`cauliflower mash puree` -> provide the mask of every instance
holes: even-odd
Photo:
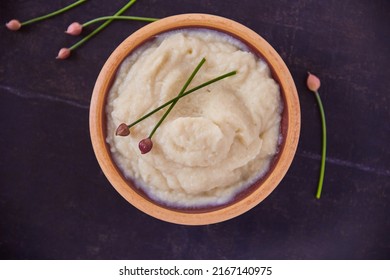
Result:
[[[107,141],[114,159],[125,176],[130,179],[151,198],[165,205],[177,207],[198,207],[228,203],[234,196],[266,173],[274,156],[278,150],[282,106],[279,85],[272,79],[268,65],[236,39],[216,31],[194,29],[176,31],[163,34],[136,50],[122,63],[109,94],[106,107],[107,121]],[[237,74],[212,84],[180,99],[153,137],[153,148],[149,153],[142,155],[138,148],[139,141],[147,137],[166,109],[160,111],[131,128],[131,134],[126,137],[115,136],[115,131],[120,123],[131,123],[158,106],[177,96],[182,87],[194,69],[204,56],[207,60],[187,89],[189,89],[225,73],[236,70]]]

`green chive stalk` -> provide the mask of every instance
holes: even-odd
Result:
[[[194,70],[186,82],[181,90],[177,96],[178,97],[182,96],[185,91],[199,70],[205,62],[206,60],[207,59],[203,58]],[[167,116],[171,111],[178,101],[177,99],[176,101],[172,102],[170,106],[164,114],[151,132],[148,138],[150,138],[150,140],[158,128],[165,119]]]
[[[174,102],[176,102],[182,98],[198,90],[218,81],[234,75],[238,72],[236,71],[231,71],[206,82],[199,85],[185,92],[181,95],[174,98],[170,100],[158,107],[143,116],[134,122],[128,125],[128,128],[130,128],[162,109],[166,107]]]
[[[327,133],[325,115],[323,106],[318,90],[320,87],[321,83],[318,77],[310,73],[308,73],[307,83],[307,87],[314,93],[320,112],[322,127],[322,144],[321,161],[320,172],[317,190],[316,194],[316,198],[320,200],[321,196],[323,185],[325,170],[326,155],[327,143]]]
[[[316,195],[316,199],[320,199],[322,191],[323,184],[325,171],[326,150],[327,146],[327,133],[325,115],[322,102],[319,94],[318,91],[314,91],[315,95],[319,108],[321,117],[322,127],[322,150],[321,163],[319,179]]]
[[[158,20],[158,18],[141,17],[135,16],[105,16],[97,18],[96,18],[82,24],[82,27],[86,27],[95,23],[106,20],[125,20],[136,21],[153,22]]]
[[[69,48],[70,51],[74,50],[79,47],[106,27],[115,19],[108,19],[107,21],[102,24],[97,28],[85,37],[73,45]],[[123,13],[134,4],[137,0],[131,0],[122,8],[116,13],[115,12],[114,16],[118,16],[122,14]]]
[[[47,19],[53,17],[57,15],[65,12],[87,1],[88,0],[80,0],[76,2],[65,7],[48,14],[38,17],[28,20],[24,22],[21,22],[21,26],[25,26],[33,23]]]

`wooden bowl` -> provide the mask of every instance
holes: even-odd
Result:
[[[202,14],[184,14],[165,18],[147,25],[129,36],[110,56],[100,72],[93,91],[90,108],[90,132],[93,148],[99,163],[104,173],[112,185],[127,201],[140,210],[156,218],[173,223],[191,225],[200,225],[216,223],[233,218],[251,209],[267,197],[276,187],[287,171],[294,157],[298,142],[300,130],[300,107],[295,84],[287,67],[276,51],[261,37],[253,31],[238,23],[228,19],[217,16]],[[284,107],[282,115],[281,127],[282,141],[279,147],[279,152],[275,157],[270,169],[265,176],[237,196],[232,202],[221,206],[191,210],[166,207],[152,200],[125,178],[113,160],[106,142],[106,122],[105,112],[106,98],[121,62],[135,49],[158,34],[177,29],[190,28],[196,27],[216,30],[230,35],[240,40],[250,47],[254,53],[265,59],[271,69],[273,78],[279,83]]]

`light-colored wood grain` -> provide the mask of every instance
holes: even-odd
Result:
[[[228,19],[216,16],[203,14],[183,14],[162,19],[147,25],[131,35],[112,53],[102,69],[95,84],[90,107],[90,132],[93,148],[98,161],[104,173],[112,185],[127,201],[140,210],[156,218],[169,222],[188,225],[201,225],[215,223],[227,220],[242,214],[255,206],[263,200],[275,189],[286,173],[294,157],[298,143],[300,130],[300,107],[295,84],[287,67],[276,51],[260,36],[253,31],[238,23]],[[205,209],[194,211],[185,211],[165,208],[142,196],[135,189],[123,176],[113,161],[105,141],[105,100],[118,66],[135,48],[141,45],[147,40],[158,34],[174,29],[190,27],[210,28],[230,34],[248,44],[261,56],[267,61],[273,72],[273,76],[279,83],[283,95],[284,109],[282,124],[283,143],[275,163],[268,175],[259,182],[255,189],[233,203],[221,208]]]

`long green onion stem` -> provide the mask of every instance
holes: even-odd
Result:
[[[143,116],[136,121],[128,125],[128,129],[152,115],[158,111],[186,96],[200,89],[218,81],[228,77],[234,75],[238,72],[236,71],[232,71],[217,77],[191,89],[185,92],[181,95],[174,98],[168,101],[155,109],[148,113]]]
[[[48,14],[38,17],[31,19],[21,23],[21,26],[25,26],[30,24],[33,23],[44,20],[62,13],[67,11],[87,1],[88,0],[79,0],[65,7]]]
[[[185,91],[195,76],[206,60],[207,59],[203,58],[194,70],[186,82],[181,90],[177,96],[178,97],[182,96]],[[172,102],[170,106],[164,114],[159,121],[155,126],[151,132],[148,138],[151,139],[154,134],[158,128],[165,119],[170,112],[176,104],[179,101],[177,100],[173,102]]]
[[[315,95],[319,108],[321,117],[322,127],[322,155],[321,162],[320,173],[317,191],[316,194],[316,199],[320,199],[322,191],[323,181],[324,181],[325,165],[326,155],[327,139],[327,135],[326,124],[325,115],[322,102],[319,94],[318,91],[314,91]]]
[[[108,19],[107,21],[102,24],[89,34],[85,37],[73,45],[68,49],[73,50],[74,50],[83,44],[87,41],[92,37],[98,33],[111,23],[114,19]],[[133,5],[136,1],[137,0],[131,0],[122,8],[116,13],[115,12],[114,16],[118,16],[120,15]]]
[[[127,20],[138,21],[153,22],[158,20],[158,18],[141,17],[135,16],[105,16],[97,18],[84,23],[81,25],[84,27],[94,24],[94,23],[106,20]]]

